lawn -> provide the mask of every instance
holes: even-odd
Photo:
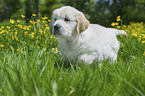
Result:
[[[70,68],[65,68],[57,43],[57,39],[50,34],[49,29],[49,24],[50,20],[46,17],[42,17],[41,19],[36,21],[32,20],[27,25],[23,22],[25,17],[26,16],[22,15],[16,20],[10,19],[10,24],[0,25],[0,96],[145,96],[145,35],[145,24],[141,22],[142,23],[130,23],[130,25],[122,25],[122,22],[119,16],[117,22],[113,22],[111,25],[116,28],[125,30],[129,34],[127,39],[123,36],[118,36],[118,39],[121,43],[121,47],[118,54],[118,62],[114,64],[111,64],[105,60],[102,65],[100,69],[96,63],[95,67],[91,65],[78,65],[74,66],[72,63]],[[39,29],[35,26],[39,25]],[[32,16],[35,17],[35,15]]]

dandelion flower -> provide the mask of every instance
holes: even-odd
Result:
[[[49,23],[51,20],[48,20]]]
[[[116,24],[114,22],[110,25],[112,26],[115,26]]]
[[[37,14],[33,14],[31,15],[35,17],[36,15]]]
[[[11,27],[7,26],[8,29],[11,29],[9,28]]]
[[[23,18],[25,18],[25,16],[23,15],[20,16]]]
[[[145,57],[145,52],[143,54]]]
[[[17,22],[20,22],[20,20],[17,20]]]
[[[1,47],[5,47],[5,45],[1,45]]]
[[[40,22],[39,18],[38,20],[37,18],[37,22]]]
[[[47,27],[45,28],[49,30],[49,27]]]
[[[6,27],[2,26],[0,27],[3,29]]]
[[[120,27],[122,26],[117,26],[118,29],[122,28]]]
[[[12,19],[10,19],[10,23],[13,24],[16,22]]]
[[[142,43],[145,43],[145,41],[142,41]]]

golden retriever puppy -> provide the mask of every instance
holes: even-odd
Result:
[[[58,42],[62,56],[63,56],[64,61],[69,61],[74,63],[74,62],[78,64],[82,63],[86,64],[90,64],[94,62],[99,62],[100,64],[103,60],[110,59],[114,64],[114,61],[117,61],[117,54],[120,47],[120,42],[118,41],[116,36],[122,34],[127,36],[126,32],[125,31],[112,28],[106,28],[97,24],[90,24],[88,20],[85,17],[83,13],[72,7],[68,6],[65,6],[58,9],[54,10],[52,15],[52,19],[50,23],[50,31],[57,39],[58,37],[59,42]]]

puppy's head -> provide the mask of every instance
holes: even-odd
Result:
[[[53,11],[51,23],[50,21],[50,32],[57,37],[70,37],[74,35],[79,34],[87,29],[89,25],[89,21],[86,19],[83,13],[72,7],[68,6],[63,6],[65,7],[62,7]]]

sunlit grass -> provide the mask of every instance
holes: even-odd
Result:
[[[144,84],[145,78],[145,24],[141,22],[142,23],[130,23],[130,25],[123,25],[120,15],[117,18],[115,23],[114,21],[111,25],[116,28],[125,30],[128,35],[127,39],[122,36],[119,36],[118,39],[121,43],[121,47],[118,54],[118,62],[114,64],[110,64],[107,61],[103,62],[101,70],[96,63],[96,66],[88,65],[89,66],[80,65],[72,66],[68,68],[65,68],[59,49],[57,45],[57,40],[51,35],[49,31],[49,27],[50,19],[47,17],[43,17],[37,20],[33,19],[36,15],[33,14],[31,19],[27,25],[24,22],[25,15],[20,15],[21,17],[17,20],[11,18],[8,25],[5,24],[0,26],[0,96],[61,96],[130,96],[145,96],[145,82]]]

